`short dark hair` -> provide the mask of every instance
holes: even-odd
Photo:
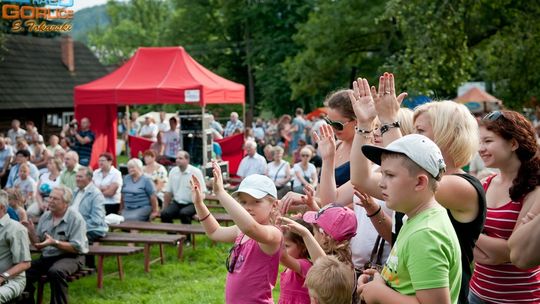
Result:
[[[18,150],[16,153],[16,155],[21,155],[25,157],[26,158],[30,158],[31,155],[29,151],[25,149],[21,149],[23,150]]]

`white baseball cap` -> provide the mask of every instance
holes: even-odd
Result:
[[[235,196],[239,193],[244,193],[248,194],[256,199],[260,199],[267,195],[270,195],[277,199],[277,191],[273,181],[268,177],[264,175],[256,174],[252,174],[243,179],[239,186],[238,190],[231,195]]]
[[[446,166],[441,152],[438,146],[431,140],[425,136],[417,134],[409,134],[394,141],[385,148],[369,145],[362,146],[362,152],[370,160],[379,165],[381,164],[381,154],[387,152],[400,153],[405,155],[422,168],[432,175],[436,180],[445,170]]]

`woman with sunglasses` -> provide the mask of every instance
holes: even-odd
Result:
[[[479,153],[487,167],[498,168],[501,172],[487,178],[484,182],[487,201],[487,217],[485,227],[477,242],[474,250],[475,268],[470,284],[469,302],[472,304],[497,302],[508,303],[538,303],[540,299],[540,267],[535,267],[528,269],[520,269],[510,263],[510,250],[508,244],[508,239],[518,227],[521,220],[529,211],[535,214],[539,212],[540,204],[538,204],[540,192],[538,185],[540,180],[540,159],[537,154],[538,150],[534,129],[531,123],[522,115],[513,111],[496,111],[489,114],[480,121],[480,146]]]
[[[351,105],[351,101],[349,95],[350,90],[343,89],[330,94],[325,103],[328,107],[328,114],[325,120],[334,130],[335,135],[338,140],[336,144],[335,161],[335,177],[336,187],[339,187],[349,181],[350,177],[350,156],[353,139],[354,139],[355,129],[354,129],[356,118],[354,111]]]
[[[436,194],[436,200],[447,209],[449,217],[458,236],[461,248],[462,261],[462,278],[459,303],[468,303],[468,283],[470,279],[474,245],[483,227],[486,211],[485,194],[481,184],[478,180],[460,169],[470,161],[478,146],[478,126],[474,117],[465,106],[452,101],[428,102],[414,111],[414,125],[416,133],[424,135],[434,141],[441,150],[446,164],[446,171],[439,184]],[[362,145],[369,144],[374,119],[378,117],[381,122],[381,131],[384,147],[402,135],[399,128],[398,113],[401,104],[396,97],[393,74],[385,73],[379,80],[379,90],[369,86],[368,80],[360,78],[353,83],[354,91],[349,95],[357,118],[355,135],[351,158],[351,182],[359,190],[375,198],[382,199],[382,190],[379,185],[383,175],[379,172],[373,172],[370,161],[361,152]],[[389,233],[392,228],[392,219],[385,217],[384,224],[377,227],[380,234],[384,228]],[[393,239],[397,237],[400,227],[396,227]]]

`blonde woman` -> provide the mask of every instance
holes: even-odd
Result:
[[[287,161],[283,160],[284,149],[279,146],[273,147],[273,161],[269,163],[268,162],[266,174],[274,183],[277,189],[278,199],[280,199],[290,190],[289,183],[291,176],[291,170],[290,165]]]
[[[468,285],[470,279],[474,245],[482,230],[486,212],[485,194],[482,186],[476,178],[465,173],[461,168],[468,163],[478,148],[478,129],[476,120],[466,107],[451,101],[425,103],[416,109],[414,115],[414,123],[415,133],[422,134],[434,141],[441,150],[446,164],[446,171],[439,184],[436,194],[436,200],[448,210],[448,214],[456,232],[461,246],[462,264],[462,282],[459,300],[463,303],[467,303]],[[398,113],[400,106],[395,94],[393,74],[386,73],[380,79],[378,93],[374,87],[370,88],[366,79],[359,79],[353,83],[354,91],[350,95],[357,119],[356,124],[356,133],[351,154],[351,182],[359,190],[379,199],[383,199],[382,190],[379,185],[383,175],[379,172],[373,172],[370,161],[361,152],[362,145],[370,143],[373,121],[378,116],[382,125],[381,130],[384,146],[402,136],[399,126]],[[382,226],[376,227],[387,232],[392,226],[392,220],[380,212]],[[367,210],[368,214],[372,214],[378,210]]]
[[[312,158],[312,152],[310,148],[304,147],[300,152],[301,161],[297,163],[293,166],[294,177],[293,182],[293,191],[297,193],[304,193],[303,188],[309,185],[316,189],[318,182],[318,176],[317,171],[314,165],[308,161]]]

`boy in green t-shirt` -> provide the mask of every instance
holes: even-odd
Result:
[[[392,142],[386,149],[368,145],[362,146],[362,152],[373,162],[381,165],[382,178],[379,184],[384,199],[389,208],[405,213],[408,217],[399,234],[395,244],[380,275],[373,270],[366,271],[358,280],[358,291],[366,303],[458,303],[461,278],[461,259],[460,246],[455,232],[445,209],[436,202],[434,196],[438,182],[445,169],[445,164],[440,150],[435,143],[423,135],[411,134]]]

